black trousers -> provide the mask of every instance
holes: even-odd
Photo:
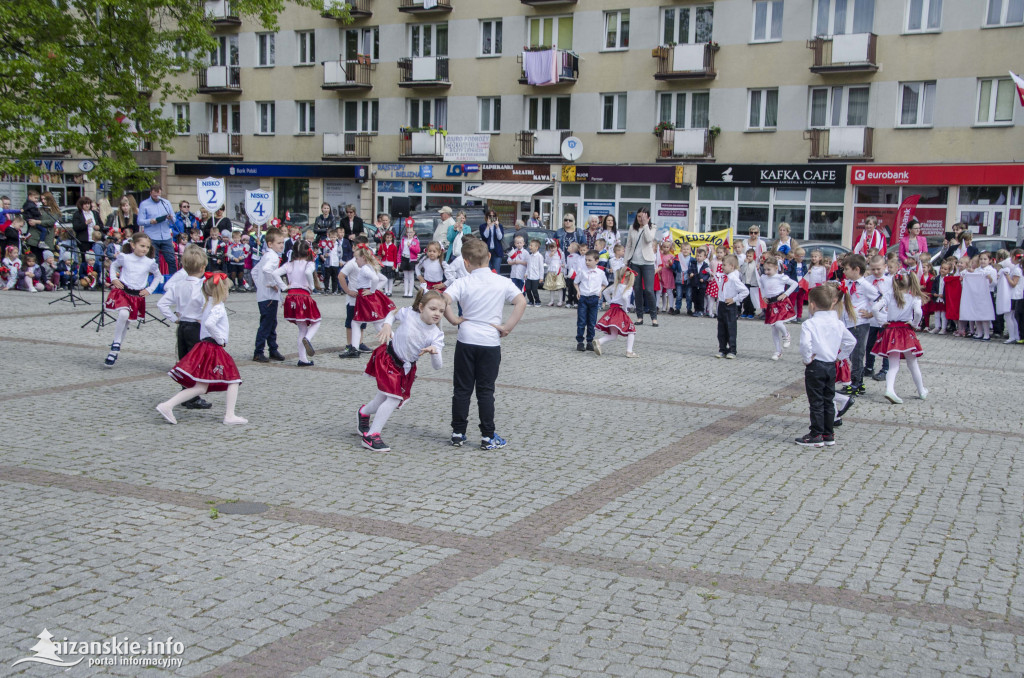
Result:
[[[176,332],[177,346],[177,355],[179,360],[185,357],[188,353],[200,340],[200,323],[192,321],[179,321]]]
[[[263,354],[265,345],[273,352],[278,350],[276,330],[278,317],[277,317],[279,302],[275,300],[258,301],[258,306],[260,314],[260,320],[255,343],[255,354]]]
[[[868,332],[865,357],[865,368],[874,369],[875,356],[871,351],[882,328],[871,326]],[[888,357],[882,357],[882,371],[887,371],[889,366]]]
[[[340,271],[340,267],[332,266],[325,266],[326,279],[324,285],[325,289],[332,292],[337,292],[341,291],[340,283],[338,277]]]
[[[652,320],[656,320],[658,310],[655,302],[654,287],[654,278],[655,272],[653,264],[635,265],[631,265],[639,274],[635,276],[633,292],[633,299],[635,306],[635,314],[638,319],[642,320],[645,312],[649,314]],[[694,295],[694,303],[696,304],[696,295]],[[703,303],[703,296],[700,301]]]
[[[720,301],[717,307],[719,352],[725,354],[732,353],[734,356],[737,352],[737,323],[740,307],[736,303],[728,304]]]
[[[694,287],[692,295],[693,305],[695,313],[704,313],[705,299],[706,288]]]
[[[573,282],[567,279],[566,282],[566,286],[563,290],[563,299],[566,304],[574,304],[578,303],[578,296]]]
[[[494,416],[494,390],[501,360],[500,346],[482,346],[457,342],[455,352],[453,368],[454,372],[453,382],[454,390],[452,400],[452,419],[451,424],[453,433],[465,434],[467,430],[470,399],[475,389],[478,406],[481,436],[489,438],[493,436],[495,431]]]
[[[526,279],[525,286],[525,292],[528,303],[540,304],[540,299],[538,290],[541,280],[534,280]]]
[[[836,370],[835,363],[815,360],[805,366],[805,388],[810,410],[810,432],[812,436],[833,434],[833,423],[835,415],[833,400],[835,393],[835,382]]]
[[[742,311],[744,315],[747,315],[752,317],[756,315],[756,310],[753,304],[753,291],[756,286],[746,285],[748,292],[748,296],[743,299],[742,306]]]
[[[1013,301],[1013,308],[1015,316],[1017,322],[1018,330],[1024,338],[1024,299],[1018,299]]]

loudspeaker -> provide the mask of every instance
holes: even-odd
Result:
[[[394,222],[409,216],[410,212],[410,198],[407,196],[393,196],[390,200],[390,210],[393,223]]]

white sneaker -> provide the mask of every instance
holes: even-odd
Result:
[[[770,359],[774,361],[778,361],[781,357],[781,353],[774,353],[771,357]]]
[[[924,387],[919,393],[919,398],[922,400],[926,400],[929,393],[928,389]]]
[[[736,358],[736,355],[732,353],[727,353],[724,357],[731,360]]]
[[[897,396],[894,392],[890,391],[886,391],[884,395],[886,399],[888,399],[891,403],[896,404],[902,404],[903,400]]]
[[[720,352],[715,354],[715,357],[720,359],[725,358],[725,354]]]
[[[782,344],[783,348],[789,348],[791,345],[791,338],[788,334],[784,339]]]

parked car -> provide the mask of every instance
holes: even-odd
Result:
[[[304,229],[310,224],[308,214],[302,213],[290,212],[288,215],[288,219],[283,220],[283,224],[288,227],[295,226]]]
[[[505,229],[505,234],[502,240],[503,248],[506,256],[499,266],[498,273],[502,275],[509,276],[511,272],[511,266],[507,262],[507,254],[512,248],[512,244],[515,236],[520,235],[524,236],[527,249],[531,240],[538,240],[541,244],[540,252],[543,254],[545,250],[545,244],[548,239],[553,239],[557,237],[556,231],[545,229],[530,228],[528,227],[515,231],[514,227]]]
[[[1017,247],[1017,243],[1012,239],[1000,237],[989,237],[984,236],[973,238],[972,245],[977,248],[980,252],[987,252],[994,253],[1001,249],[1005,249],[1010,252]],[[940,245],[937,247],[929,247],[929,253],[932,254],[932,263],[933,267],[938,267],[941,263],[940,258],[946,249]]]
[[[817,241],[798,241],[798,245],[806,251],[805,261],[809,261],[812,250],[820,250],[824,261],[830,263],[834,258],[840,258],[849,253],[852,249],[833,242]]]
[[[414,229],[421,246],[421,251],[425,249],[426,245],[433,239],[433,235],[441,221],[440,214],[435,210],[412,212],[410,216],[414,221]],[[466,214],[466,221],[473,229],[473,233],[478,233],[478,226],[486,221],[483,208],[478,206],[471,207],[453,207],[453,213],[457,213],[461,208]],[[396,241],[405,231],[404,220],[396,218],[392,220],[396,227]]]

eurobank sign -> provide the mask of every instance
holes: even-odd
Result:
[[[1007,164],[991,165],[908,165],[896,166],[854,165],[851,169],[851,184],[858,185],[962,186],[1008,186],[1024,184],[1024,164]]]

